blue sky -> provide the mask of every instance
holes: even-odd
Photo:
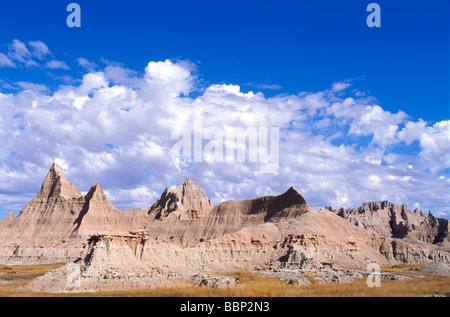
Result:
[[[2,110],[4,119],[11,113],[11,127],[22,136],[4,143],[0,186],[0,198],[17,196],[0,201],[0,210],[20,209],[34,193],[49,166],[41,166],[57,158],[69,167],[66,172],[81,190],[88,191],[89,182],[101,182],[115,203],[122,207],[142,204],[145,199],[132,198],[141,194],[149,201],[157,196],[166,182],[175,184],[188,173],[204,187],[218,187],[205,189],[215,200],[247,198],[257,194],[276,193],[295,185],[310,195],[306,200],[316,207],[329,204],[356,206],[363,200],[378,200],[385,197],[425,208],[433,208],[447,217],[449,195],[425,193],[416,200],[405,188],[428,188],[439,193],[448,192],[448,163],[445,155],[449,137],[445,131],[449,116],[449,2],[445,0],[417,1],[376,1],[381,7],[382,28],[368,28],[366,22],[368,1],[359,0],[323,1],[113,1],[74,1],[81,6],[82,28],[68,28],[66,7],[71,1],[22,1],[6,1],[0,4],[0,51],[15,65],[0,67],[0,93],[15,96],[9,101],[10,111]],[[370,156],[384,169],[394,164],[400,175],[390,175],[412,182],[406,185],[384,186],[399,194],[382,193],[382,188],[368,188],[353,201],[339,200],[338,196],[352,197],[358,186],[353,179],[345,179],[346,193],[331,193],[331,189],[313,184],[313,177],[328,173],[304,167],[312,178],[290,177],[287,170],[276,179],[226,175],[220,166],[207,166],[211,174],[197,175],[199,166],[192,165],[181,171],[161,166],[165,173],[173,176],[164,178],[144,162],[123,183],[124,174],[118,170],[131,162],[121,154],[126,145],[140,143],[126,128],[110,136],[102,130],[97,142],[68,137],[64,140],[55,138],[56,149],[49,149],[50,138],[37,127],[25,105],[21,93],[29,89],[42,96],[27,96],[40,105],[43,96],[60,95],[81,86],[87,73],[102,72],[110,86],[121,84],[134,91],[139,80],[151,73],[148,62],[173,61],[161,65],[167,72],[174,64],[191,73],[177,93],[187,94],[199,102],[219,102],[206,93],[216,86],[239,85],[241,94],[261,92],[268,117],[282,109],[281,102],[298,103],[297,111],[303,111],[302,120],[294,113],[288,122],[302,135],[286,137],[288,148],[299,148],[298,139],[307,135],[306,145],[320,137],[324,140],[323,149],[337,150],[341,144],[349,148],[347,162]],[[84,162],[90,157],[107,157],[110,153],[111,167],[83,173]],[[13,43],[23,43],[30,52],[27,61],[35,61],[36,66],[13,58]],[[164,137],[149,131],[146,135],[158,146],[166,150],[171,146]],[[361,110],[371,107],[370,115],[382,121],[361,127],[357,123],[368,118]],[[398,133],[391,137],[378,130],[382,122],[391,122]],[[40,156],[28,157],[25,152],[32,147],[31,141],[40,146]],[[347,97],[354,98],[353,118],[344,110]],[[87,97],[93,97],[99,88],[90,82]],[[299,161],[280,162],[284,168],[294,169]],[[40,57],[36,50],[41,42],[49,51]],[[340,184],[349,165],[345,165],[340,176],[336,174],[336,184]],[[314,128],[309,129],[301,124],[305,115]],[[28,175],[19,177],[10,185],[7,175]],[[278,124],[283,132],[284,122],[263,119],[272,124]],[[400,166],[415,166],[409,175]],[[134,99],[126,102],[128,111],[133,108]],[[41,167],[33,174],[29,173],[30,166]],[[332,89],[334,83],[342,83],[342,89]],[[440,161],[430,161],[434,155],[440,155]],[[371,166],[360,170],[375,173]],[[167,102],[167,95],[157,102]],[[4,135],[11,131],[4,125]],[[214,98],[222,99],[215,90]],[[435,136],[437,144],[429,144]],[[61,84],[71,87],[61,90]],[[258,190],[254,184],[264,184]],[[341,134],[330,139],[333,133]]]
[[[200,62],[200,72],[205,81],[242,84],[252,83],[282,86],[279,92],[317,91],[329,83],[351,78],[363,79],[358,85],[370,90],[388,110],[407,109],[410,115],[432,120],[449,118],[449,27],[448,22],[449,2],[444,0],[420,1],[378,1],[382,10],[382,27],[377,29],[369,28],[365,25],[367,1],[344,0],[340,1],[185,1],[181,0],[161,1],[78,1],[82,10],[82,29],[71,29],[65,26],[67,1],[12,1],[1,4],[0,17],[1,28],[0,41],[4,46],[13,39],[32,40],[39,39],[58,52],[74,59],[80,56],[94,60],[102,58],[123,63],[131,69],[143,69],[149,60],[163,60],[167,58],[177,58]],[[14,78],[23,74],[5,74]]]

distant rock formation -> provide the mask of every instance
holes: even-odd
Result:
[[[427,217],[421,210],[417,209],[410,211],[405,204],[398,206],[387,201],[373,202],[363,203],[361,207],[349,209],[340,208],[335,210],[331,207],[326,207],[326,209],[344,218],[358,226],[372,231],[383,237],[398,238],[408,240],[417,240],[443,246],[450,246],[449,223],[448,219],[435,218],[430,211]]]

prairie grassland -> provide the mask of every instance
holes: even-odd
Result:
[[[6,266],[0,265],[0,297],[23,296],[51,296],[54,294],[43,294],[23,291],[21,288],[31,282],[35,278],[44,274],[49,271],[56,269],[64,265],[64,263],[53,263],[55,264],[33,265],[28,265]]]
[[[34,278],[63,264],[52,264],[50,265],[28,266],[0,266],[0,296],[24,296],[28,297],[39,296],[71,296],[94,297],[306,297],[413,297],[430,296],[428,295],[450,293],[450,277],[438,276],[417,272],[411,269],[418,268],[418,265],[396,265],[384,268],[382,270],[410,276],[410,279],[400,280],[381,280],[381,287],[368,287],[365,279],[359,279],[349,283],[331,283],[327,284],[315,283],[315,276],[308,277],[314,283],[306,285],[288,285],[274,278],[260,276],[247,271],[221,272],[235,277],[238,283],[234,286],[218,288],[206,287],[196,287],[186,284],[181,284],[170,287],[163,287],[122,291],[106,291],[91,293],[65,294],[56,294],[28,292],[20,289]]]

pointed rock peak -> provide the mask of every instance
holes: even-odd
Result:
[[[286,193],[299,194],[300,196],[300,194],[292,185],[287,191]]]
[[[178,191],[182,196],[189,195],[194,192],[197,192],[198,195],[206,196],[203,191],[201,187],[196,183],[190,179],[186,177],[183,181],[176,189],[172,190],[173,192]]]
[[[92,185],[92,189],[94,189],[96,191],[101,191],[103,194],[103,189],[101,185],[97,183],[97,185],[96,183],[93,187]]]
[[[306,200],[304,198],[294,187],[290,187],[284,194],[281,195],[285,198],[291,198],[299,201],[298,202],[298,203],[302,203],[306,204]]]
[[[35,198],[47,200],[51,198],[56,198],[60,197],[69,199],[74,198],[78,198],[82,197],[80,190],[71,184],[64,176],[61,170],[57,166],[54,162],[43,183],[39,192],[35,197]]]
[[[3,219],[7,220],[11,220],[15,218],[15,215],[13,211],[11,211],[6,215],[5,219],[4,217]]]
[[[200,187],[199,185],[190,179],[186,177],[183,181],[179,187],[183,187],[191,185],[191,186],[195,185]]]
[[[63,176],[63,174],[61,170],[62,169],[59,169],[56,163],[57,162],[53,162],[53,163],[48,173],[49,174],[54,177],[61,176]]]
[[[271,211],[268,212],[266,217],[270,218],[271,217],[277,214],[280,215],[284,213],[278,213],[285,209],[291,209],[293,208],[301,213],[309,211],[314,211],[307,203],[305,199],[294,187],[290,187],[286,192],[278,196],[275,196],[272,204]]]
[[[94,184],[96,185],[92,186],[88,193],[85,195],[86,200],[97,200],[106,201],[107,199],[106,195],[104,193],[102,186],[99,184]]]
[[[307,205],[306,200],[295,188],[291,186],[287,191],[285,194],[286,195],[289,197],[293,197],[291,198],[296,201],[298,204]]]
[[[204,215],[210,212],[214,206],[210,199],[209,199],[198,184],[186,177],[181,184],[177,188],[171,189],[166,189],[161,196],[149,210],[149,214],[154,214],[156,219],[164,218],[172,214],[182,218],[185,217],[195,217]]]

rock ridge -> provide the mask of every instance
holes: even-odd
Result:
[[[406,205],[397,206],[387,201],[363,203],[359,208],[314,210],[293,186],[280,195],[264,196],[243,200],[229,200],[214,206],[198,184],[187,178],[176,188],[166,189],[150,208],[119,211],[109,200],[100,184],[94,184],[85,196],[66,179],[54,163],[46,176],[39,192],[17,215],[11,214],[0,222],[0,264],[20,264],[66,262],[66,266],[38,278],[29,285],[29,290],[64,292],[149,287],[187,283],[194,285],[231,285],[233,278],[215,273],[240,269],[248,269],[263,275],[273,276],[291,283],[308,283],[312,273],[318,282],[345,282],[363,276],[350,267],[362,267],[374,262],[383,265],[399,263],[426,263],[433,262],[450,265],[448,221],[434,217],[430,212],[427,216],[419,210],[410,211]]]
[[[202,190],[200,186],[188,178],[185,178],[181,185],[174,189],[170,189],[166,188],[160,198],[149,208],[148,213],[150,216],[158,220],[163,220],[164,218],[193,219],[206,216],[214,206],[211,201]]]
[[[405,204],[399,206],[387,201],[382,201],[378,202],[371,202],[363,203],[360,207],[347,209],[342,208],[338,209],[334,209],[331,207],[324,208],[353,223],[357,226],[365,228],[382,236],[410,240],[417,240],[446,247],[450,247],[449,223],[448,219],[436,218],[429,212],[428,216],[417,208],[413,211],[409,210]]]

